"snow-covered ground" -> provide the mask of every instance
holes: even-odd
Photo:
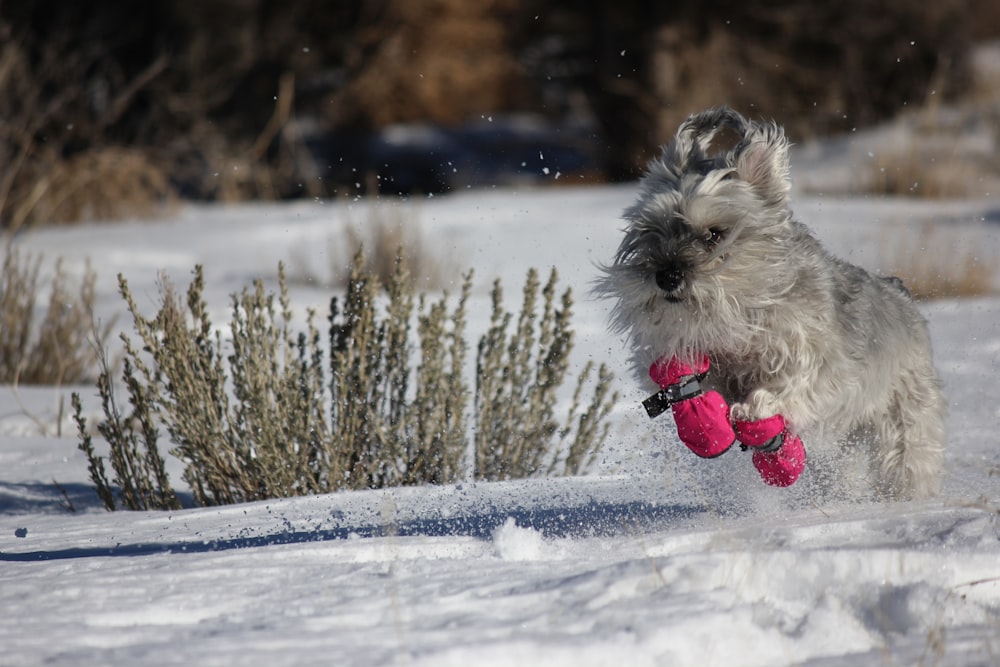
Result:
[[[490,283],[499,275],[515,308],[527,267],[555,267],[576,295],[577,364],[591,358],[620,370],[621,401],[605,452],[588,477],[361,492],[166,513],[105,513],[92,490],[70,421],[58,406],[73,388],[0,388],[0,664],[5,665],[665,665],[1000,665],[1000,382],[1000,296],[925,304],[950,403],[948,464],[943,496],[933,501],[882,505],[865,502],[834,504],[809,495],[807,483],[785,490],[765,488],[739,452],[714,461],[692,460],[663,423],[649,422],[637,405],[645,393],[628,379],[622,342],[605,330],[608,305],[586,297],[598,262],[610,260],[634,186],[479,191],[396,204],[417,227],[425,248],[458,274],[472,266],[477,274],[470,334],[486,327]],[[114,276],[124,272],[141,304],[155,305],[159,271],[183,287],[195,262],[205,263],[208,298],[219,322],[226,322],[227,296],[258,276],[273,278],[279,259],[291,263],[294,307],[324,306],[333,288],[321,285],[344,262],[344,225],[365,223],[370,201],[185,207],[160,221],[91,225],[30,232],[18,244],[80,273],[88,258],[99,275],[99,316],[127,327]],[[876,270],[890,262],[899,246],[933,224],[924,253],[954,252],[954,246],[936,239],[960,238],[983,262],[1000,262],[1000,208],[995,199],[937,203],[797,195],[794,210],[837,253]],[[95,389],[80,388],[93,407]]]

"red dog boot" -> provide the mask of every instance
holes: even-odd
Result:
[[[672,410],[679,437],[690,450],[702,458],[714,458],[728,450],[735,440],[735,434],[729,419],[729,406],[717,391],[703,392],[699,382],[707,372],[710,364],[708,357],[704,355],[693,367],[672,357],[668,360],[660,359],[650,367],[649,375],[663,390],[645,401],[644,405],[652,418],[670,406]]]
[[[788,434],[783,416],[781,414],[755,421],[738,421],[734,424],[736,435],[743,445],[754,450],[752,460],[765,483],[772,486],[787,487],[797,480],[804,469],[806,457],[804,448],[799,437]]]

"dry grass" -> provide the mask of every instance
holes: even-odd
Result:
[[[128,217],[151,217],[176,198],[164,171],[150,159],[148,152],[127,148],[109,147],[86,151],[65,159],[51,155],[33,162],[15,182],[8,205],[7,222],[11,228],[18,229],[25,225],[75,222],[89,220],[109,220]]]
[[[14,248],[5,244],[0,287],[0,383],[59,385],[93,380],[96,373],[95,335],[103,343],[110,331],[111,323],[98,333],[93,318],[95,273],[88,267],[76,291],[71,286],[71,279],[57,262],[45,311],[38,318],[35,307],[40,299],[39,276],[41,258],[24,257]]]
[[[370,210],[369,217],[363,226],[345,224],[346,244],[354,257],[360,252],[365,259],[364,273],[375,276],[382,284],[389,284],[401,259],[407,267],[408,278],[421,289],[435,289],[445,286],[445,275],[453,275],[454,271],[445,258],[432,254],[421,238],[417,215],[407,216],[400,208],[384,205],[374,205]],[[351,274],[349,270],[342,273],[336,284],[347,285]]]
[[[925,155],[914,148],[904,152],[879,155],[871,166],[864,191],[870,194],[913,197],[928,199],[939,199],[958,198],[970,195],[975,173],[972,165],[953,157],[938,158],[932,155]]]
[[[983,296],[996,293],[998,280],[997,276],[1000,262],[996,256],[985,256],[977,234],[956,234],[954,228],[926,222],[916,233],[901,234],[898,226],[892,233],[892,239],[885,238],[880,246],[883,250],[882,266],[886,267],[887,274],[901,278],[914,298],[921,300]]]
[[[929,199],[978,198],[990,197],[1000,191],[1000,159],[996,153],[1000,142],[1000,104],[971,97],[948,108],[931,105],[896,119],[897,147],[881,150],[858,185],[859,191],[871,194]]]
[[[329,259],[327,266],[317,269],[306,255],[314,249],[302,247],[296,251],[289,279],[296,284],[342,288],[349,284],[353,267],[353,258],[360,256],[364,258],[364,274],[375,276],[382,285],[390,285],[401,258],[407,267],[406,278],[418,289],[436,290],[446,288],[449,282],[445,277],[457,274],[453,262],[435,251],[421,238],[419,217],[407,208],[375,202],[370,208],[364,221],[356,222],[349,218],[344,222],[340,235],[327,241],[326,255]]]

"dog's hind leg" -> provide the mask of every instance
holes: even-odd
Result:
[[[931,497],[939,492],[943,465],[944,445],[944,400],[935,374],[932,369],[917,368],[904,371],[893,395],[888,412],[876,424],[878,439],[873,461],[880,482],[879,491],[889,497],[899,499]]]

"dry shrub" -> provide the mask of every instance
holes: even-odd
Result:
[[[209,321],[200,267],[183,301],[168,284],[163,286],[161,308],[152,319],[140,315],[124,278],[119,283],[142,344],[126,336],[123,380],[128,392],[128,409],[117,400],[106,359],[98,382],[105,418],[97,427],[110,446],[111,478],[94,446],[78,398],[74,396],[75,417],[92,479],[108,510],[176,507],[158,443],[160,425],[169,433],[173,454],[185,463],[184,477],[200,506],[343,490],[551,474],[576,474],[591,461],[607,436],[606,418],[617,396],[609,396],[610,375],[603,365],[593,386],[590,367],[581,375],[565,421],[554,420],[555,395],[566,376],[572,341],[569,292],[555,306],[555,274],[543,290],[541,318],[536,311],[539,283],[532,272],[525,287],[525,304],[514,333],[505,330],[514,317],[503,310],[499,284],[494,289],[493,328],[479,344],[474,409],[466,381],[465,307],[471,291],[471,271],[455,304],[445,294],[435,302],[416,297],[401,260],[387,286],[365,271],[359,254],[344,298],[332,300],[326,348],[310,311],[304,331],[294,332],[283,269],[279,267],[279,295],[266,293],[261,282],[233,297],[228,339]]]
[[[5,245],[0,288],[0,382],[11,383],[59,385],[93,380],[96,361],[93,339],[95,335],[101,342],[109,335],[111,323],[98,333],[93,318],[95,274],[88,267],[76,292],[71,289],[69,277],[57,261],[47,307],[40,321],[36,321],[36,304],[40,297],[39,280],[40,257],[34,259],[22,257],[16,249]]]
[[[476,478],[507,479],[554,473],[562,466],[563,474],[576,474],[591,463],[597,450],[594,443],[604,442],[608,428],[606,417],[617,396],[609,396],[611,375],[603,364],[598,370],[597,388],[592,402],[581,412],[582,391],[594,369],[592,362],[587,364],[579,377],[567,420],[561,424],[555,414],[557,395],[568,370],[568,353],[572,346],[573,334],[569,324],[572,313],[572,297],[569,289],[556,301],[557,274],[554,268],[541,293],[538,273],[532,268],[524,286],[522,308],[514,329],[508,333],[513,317],[502,309],[502,288],[498,280],[494,285],[491,325],[478,346],[476,404],[477,428],[474,439]],[[539,294],[542,308],[540,320],[538,316]]]
[[[362,271],[367,275],[373,275],[383,284],[390,284],[400,261],[404,262],[407,268],[407,277],[423,289],[432,289],[444,286],[444,275],[451,272],[446,260],[432,253],[422,241],[419,231],[419,220],[414,216],[405,216],[399,208],[375,204],[370,210],[367,221],[361,226],[349,224],[345,226],[348,248],[352,249],[352,256],[363,255],[365,263]],[[342,285],[349,283],[351,271],[347,271],[338,283]]]
[[[969,233],[957,234],[956,229],[927,222],[915,233],[900,233],[901,227],[895,227],[891,239],[885,238],[880,246],[884,250],[881,265],[886,267],[888,274],[900,278],[915,299],[925,300],[982,296],[995,293],[1000,262],[996,256],[984,257],[982,253],[985,245],[978,242],[981,235]]]
[[[391,280],[386,285],[388,300],[384,317],[380,317],[375,306],[383,286],[374,275],[365,273],[363,257],[358,253],[343,301],[332,300],[330,317],[331,395],[331,426],[334,442],[341,444],[344,471],[334,482],[356,489],[428,483],[448,483],[461,478],[465,453],[468,390],[462,372],[468,348],[465,339],[465,308],[471,288],[471,273],[467,274],[457,306],[450,310],[447,295],[432,305],[422,295],[419,299],[417,330],[419,357],[413,378],[411,332],[414,292],[403,262],[398,260]]]
[[[401,207],[374,202],[369,209],[365,221],[357,222],[347,219],[343,224],[341,237],[328,240],[326,255],[330,261],[325,270],[318,270],[306,255],[310,249],[303,247],[295,251],[291,279],[294,283],[334,287],[343,287],[349,284],[354,267],[352,258],[363,257],[363,274],[373,276],[383,285],[391,284],[401,258],[407,268],[406,277],[416,287],[422,289],[438,289],[446,287],[445,275],[454,275],[453,263],[432,250],[421,238],[419,218]],[[348,255],[340,251],[341,246],[347,250]]]

